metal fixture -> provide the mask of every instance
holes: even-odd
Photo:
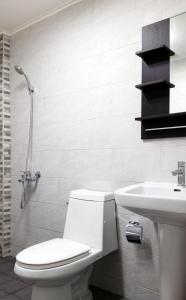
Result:
[[[21,171],[21,177],[22,178],[18,179],[18,182],[22,183],[31,182],[37,182],[38,180],[41,176],[41,175],[40,171],[37,171],[34,175],[33,177],[30,171]]]
[[[25,167],[25,171],[21,171],[21,176],[18,180],[18,182],[22,183],[23,189],[23,196],[21,200],[21,208],[24,208],[26,200],[26,185],[31,183],[35,183],[36,186],[41,175],[40,171],[35,172],[35,173],[33,176],[30,170],[31,170],[32,156],[32,146],[33,126],[33,100],[34,89],[28,77],[21,67],[17,65],[15,65],[15,69],[17,73],[24,76],[26,80],[28,91],[30,95],[30,107],[29,134],[27,151]]]
[[[172,175],[174,176],[178,176],[178,185],[181,186],[185,187],[185,162],[183,161],[178,161],[178,169],[173,171],[172,170]]]
[[[129,223],[130,224],[126,225],[126,237],[128,242],[142,244],[143,238],[143,228],[140,224],[139,222],[133,221],[129,221]]]
[[[15,65],[15,69],[17,73],[24,76],[26,80],[28,89],[30,94],[34,93],[34,89],[30,82],[29,78],[28,77],[21,67],[19,65]]]

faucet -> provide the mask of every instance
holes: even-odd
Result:
[[[21,172],[20,179],[19,177],[18,182],[22,183],[23,185],[26,181],[26,172],[24,171],[19,171]]]
[[[178,169],[173,171],[172,170],[172,175],[174,176],[178,176],[178,185],[181,186],[185,187],[185,162],[183,161],[178,161]]]
[[[18,178],[18,182],[22,183],[23,184],[27,182],[34,182],[38,183],[37,182],[41,176],[41,175],[40,171],[37,171],[33,176],[32,173],[29,171],[21,171],[21,175],[19,179]]]

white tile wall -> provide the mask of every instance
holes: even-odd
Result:
[[[76,188],[111,190],[137,182],[147,180],[173,182],[177,180],[170,175],[170,171],[175,168],[178,160],[186,160],[186,138],[145,141],[140,140],[140,124],[133,119],[140,114],[140,93],[133,86],[141,81],[141,61],[134,54],[141,46],[141,26],[146,25],[186,10],[186,2],[182,0],[124,0],[86,0],[12,36],[12,140],[12,184],[13,254],[27,246],[53,237],[62,236],[69,191]],[[101,287],[122,295],[131,300],[159,299],[158,249],[157,228],[152,222],[118,207],[118,223],[119,251],[97,263],[92,279],[93,283]],[[34,139],[33,170],[41,170],[42,176],[36,191],[28,190],[29,201],[24,211],[20,211],[21,188],[17,182],[17,175],[24,165],[28,127],[29,99],[23,78],[17,75],[13,69],[15,63],[23,66],[37,89],[34,106]],[[127,244],[125,237],[124,227],[131,218],[140,221],[144,227],[145,242],[143,246]]]

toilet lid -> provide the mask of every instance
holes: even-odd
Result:
[[[39,269],[50,268],[59,266],[71,263],[78,260],[83,257],[88,255],[90,251],[90,247],[86,245],[76,242],[70,240],[57,238],[30,247],[26,249],[19,253],[16,257],[17,262],[22,265],[26,268]]]

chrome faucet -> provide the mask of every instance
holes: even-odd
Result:
[[[21,171],[21,175],[19,179],[18,178],[18,182],[22,183],[23,184],[27,182],[37,182],[41,176],[41,175],[40,171],[37,171],[34,175],[34,177],[30,171]]]
[[[172,170],[172,175],[174,176],[178,176],[178,185],[180,186],[184,186],[185,188],[185,162],[183,161],[178,161],[178,169],[173,171]]]

